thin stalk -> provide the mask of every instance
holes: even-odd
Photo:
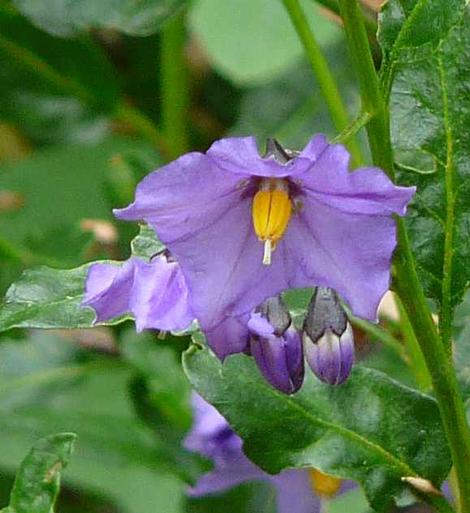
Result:
[[[332,142],[337,143],[344,143],[348,141],[358,133],[362,128],[366,126],[368,122],[372,119],[373,115],[368,112],[362,112],[359,116],[350,123],[339,135],[334,138]]]
[[[431,390],[432,386],[432,382],[431,377],[427,368],[425,360],[407,313],[399,297],[396,297],[396,302],[399,312],[401,329],[406,348],[409,355],[408,362],[420,390],[427,392]]]
[[[342,132],[349,124],[349,117],[333,75],[309,25],[304,12],[298,0],[283,0],[284,4],[305,51],[311,66],[318,82],[332,119],[335,126],[338,132]],[[352,140],[347,144],[350,151],[355,165],[360,165],[363,161],[360,148],[356,140]]]
[[[395,351],[400,358],[407,363],[407,356],[404,345],[387,331],[378,325],[377,324],[373,324],[365,320],[352,315],[348,315],[349,320],[353,326],[358,328],[365,332],[373,341],[378,341]]]
[[[366,28],[369,39],[375,39],[377,30],[377,24],[373,18],[364,14],[363,17],[364,24]],[[327,9],[337,16],[340,16],[340,10],[338,0],[313,0],[318,4]]]
[[[144,113],[135,107],[126,103],[122,102],[117,108],[115,115],[117,120],[123,121],[130,124],[133,128],[156,147],[162,155],[170,157],[171,153],[167,140],[151,119],[147,117]]]
[[[189,103],[188,72],[184,51],[186,42],[185,15],[186,10],[182,10],[179,14],[173,17],[166,25],[162,33],[160,66],[161,74],[161,113],[162,117],[161,126],[166,139],[169,143],[170,156],[174,158],[188,151],[189,147],[188,138],[188,107]]]
[[[442,344],[428,308],[423,290],[417,275],[415,264],[403,219],[397,218],[398,243],[395,258],[395,286],[414,330],[431,377],[442,420],[449,444],[455,468],[460,493],[462,513],[470,513],[470,431],[466,418],[464,406],[460,396],[455,371]],[[359,81],[364,110],[375,114],[368,127],[368,136],[374,164],[380,167],[393,177],[393,157],[391,145],[388,115],[373,62],[366,32],[357,0],[340,0],[339,4],[353,61]]]

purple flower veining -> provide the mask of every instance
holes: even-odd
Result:
[[[324,136],[316,135],[299,154],[294,155],[271,141],[267,155],[260,157],[254,137],[228,138],[215,142],[205,154],[196,152],[189,153],[149,175],[138,185],[134,203],[115,212],[120,219],[145,221],[150,224],[180,264],[190,292],[192,309],[207,337],[209,343],[220,358],[249,349],[248,325],[251,312],[269,298],[288,288],[321,286],[335,289],[350,306],[354,314],[375,321],[378,303],[389,286],[391,256],[396,244],[395,225],[392,214],[404,215],[407,204],[416,189],[395,186],[380,169],[371,167],[349,172],[349,154],[343,146],[329,144]]]

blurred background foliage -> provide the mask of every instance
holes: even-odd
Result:
[[[127,0],[0,0],[0,287],[2,294],[27,266],[42,265],[67,269],[98,258],[125,259],[138,228],[114,221],[111,209],[129,202],[138,179],[187,148],[205,150],[214,139],[229,134],[255,134],[261,142],[272,135],[291,148],[300,148],[312,133],[319,131],[335,136],[321,93],[302,54],[301,46],[279,0],[142,0],[138,2]],[[190,425],[189,386],[180,366],[180,354],[189,344],[187,337],[159,339],[152,333],[137,336],[131,323],[89,330],[47,331],[16,329],[0,335],[0,504],[6,505],[17,467],[37,439],[54,433],[71,431],[78,434],[75,452],[66,470],[57,509],[61,513],[206,513],[274,513],[273,493],[266,484],[246,484],[219,497],[188,500],[184,490],[209,464],[181,449],[181,442]],[[359,101],[342,31],[333,9],[335,1],[302,0],[303,7],[334,72],[352,116],[357,113]],[[426,390],[429,380],[417,369],[410,369],[402,334],[394,308],[388,308],[381,321],[398,334],[385,345],[375,343],[377,337],[358,322],[356,335],[362,364],[385,372],[404,383]],[[362,492],[356,490],[331,502],[329,513],[351,512],[364,513],[368,510]],[[184,113],[187,138],[168,125],[172,108]],[[458,337],[468,329],[469,302],[459,308]],[[376,2],[367,1],[363,6],[373,35]],[[470,392],[469,370],[460,368],[463,386]],[[174,26],[184,27],[178,40]]]

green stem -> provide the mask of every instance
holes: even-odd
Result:
[[[415,264],[403,219],[398,217],[397,222],[398,238],[399,242],[395,257],[395,285],[421,348],[432,382],[456,471],[460,493],[462,513],[470,513],[470,431],[466,418],[464,406],[460,396],[455,371],[442,344],[431,316],[422,287],[417,276]],[[359,82],[364,110],[375,114],[368,127],[368,136],[374,164],[381,167],[393,178],[393,155],[391,145],[388,115],[373,62],[361,13],[357,0],[340,0],[340,9]]]
[[[396,297],[396,303],[399,311],[400,319],[400,325],[407,351],[409,355],[408,362],[420,390],[428,392],[432,389],[432,381],[422,352],[407,313],[399,297]]]
[[[368,122],[372,119],[373,115],[368,112],[363,112],[355,119],[337,136],[331,141],[334,143],[344,143],[356,135],[359,130],[366,126]]]
[[[384,345],[393,349],[402,360],[407,361],[407,356],[404,345],[387,331],[378,325],[377,324],[373,324],[365,320],[349,314],[348,317],[352,325],[362,330],[374,341],[378,341],[384,344]]]
[[[289,14],[291,20],[304,47],[305,51],[320,87],[331,115],[334,124],[338,132],[342,132],[349,124],[349,117],[333,75],[319,45],[316,40],[298,0],[282,0]],[[350,151],[355,165],[359,165],[363,161],[359,145],[354,139],[347,144]]]
[[[115,115],[118,120],[128,123],[139,133],[156,147],[162,155],[170,157],[171,153],[167,140],[153,122],[153,121],[138,109],[130,105],[123,102],[117,108]]]
[[[366,28],[368,36],[373,41],[376,37],[377,27],[377,23],[370,16],[364,15],[363,18],[364,24]],[[340,10],[338,0],[313,0],[317,3],[329,10],[336,15],[340,16]]]
[[[185,17],[186,10],[182,10],[179,14],[173,17],[166,25],[162,33],[160,68],[161,72],[161,111],[162,119],[161,124],[166,139],[170,144],[170,156],[174,158],[188,151],[189,147],[188,138],[188,115],[189,95],[187,66],[184,53],[186,40]]]

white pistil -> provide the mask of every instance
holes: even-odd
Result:
[[[266,239],[264,243],[264,247],[263,264],[266,265],[270,265],[271,263],[271,254],[273,250],[272,246],[272,242],[270,239]]]

